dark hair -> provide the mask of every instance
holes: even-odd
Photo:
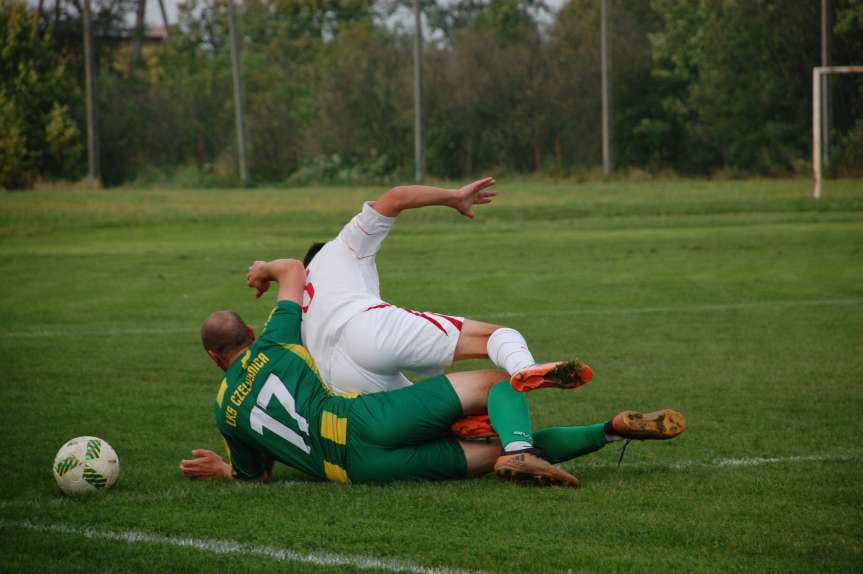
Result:
[[[315,256],[326,243],[320,242],[314,242],[309,248],[303,260],[303,266],[307,268],[309,264]]]

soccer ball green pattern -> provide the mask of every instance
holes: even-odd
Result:
[[[116,482],[120,472],[119,459],[114,449],[105,441],[97,437],[87,436],[81,436],[70,440],[61,447],[54,460],[53,469],[54,477],[60,489],[66,494],[71,496],[107,490]]]

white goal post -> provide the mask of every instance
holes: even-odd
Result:
[[[819,199],[821,195],[822,167],[822,158],[821,141],[822,137],[821,102],[821,96],[822,76],[826,74],[846,74],[863,73],[863,66],[829,66],[825,67],[813,67],[813,172],[815,184],[813,193],[814,199]]]

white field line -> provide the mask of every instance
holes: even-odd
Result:
[[[528,316],[559,316],[604,315],[627,315],[650,314],[708,312],[720,312],[753,309],[775,309],[791,307],[863,305],[863,299],[837,299],[835,300],[776,301],[733,303],[729,304],[695,305],[686,305],[606,309],[569,309],[552,311],[514,312],[507,312],[483,314],[482,318],[504,318]]]
[[[19,338],[62,337],[97,336],[113,336],[158,335],[165,335],[187,333],[195,333],[199,332],[199,327],[184,326],[182,327],[173,327],[142,329],[128,328],[130,329],[90,329],[86,330],[68,329],[51,329],[28,331],[15,331],[0,333],[0,337]]]
[[[845,306],[863,305],[863,299],[853,299],[747,302],[727,304],[662,306],[607,309],[569,309],[549,311],[522,311],[491,313],[454,313],[459,316],[489,319],[500,319],[533,316],[569,316],[626,315],[676,313],[719,312],[753,309],[778,309],[790,307]],[[9,338],[104,336],[164,335],[187,333],[197,333],[199,328],[190,326],[141,329],[93,329],[87,330],[65,329],[53,329],[26,331],[12,331],[0,332],[0,337]]]
[[[818,462],[843,462],[861,459],[861,453],[797,455],[777,457],[729,458],[709,460],[681,460],[665,462],[655,461],[635,461],[630,459],[638,455],[631,451],[629,461],[625,458],[621,467],[667,469],[748,467],[772,464]],[[185,489],[170,489],[166,491],[151,494],[141,493],[113,493],[93,498],[87,502],[93,504],[114,504],[127,502],[142,503],[154,503],[186,498],[197,494]],[[30,499],[14,499],[0,500],[0,510],[7,508],[38,508],[78,504],[67,498],[58,497],[46,500]],[[255,484],[243,485],[244,488],[258,488],[275,489],[302,485],[302,481],[284,481],[268,484]],[[618,468],[617,463],[581,461],[577,465],[585,468]]]
[[[324,552],[304,553],[285,548],[256,545],[227,540],[174,537],[134,530],[110,531],[83,528],[61,524],[39,524],[28,521],[13,521],[0,519],[0,528],[14,528],[46,533],[56,533],[83,537],[91,539],[127,542],[131,544],[152,544],[194,549],[215,554],[236,554],[246,556],[257,556],[281,561],[306,563],[318,566],[349,566],[362,569],[377,569],[392,572],[405,572],[413,574],[484,574],[480,571],[472,571],[442,567],[429,567],[406,560]]]
[[[625,457],[620,467],[635,467],[667,469],[707,468],[747,467],[781,463],[827,462],[831,461],[844,462],[858,459],[860,455],[846,454],[820,454],[816,455],[802,455],[779,457],[726,458],[709,461],[687,460],[670,461],[666,463],[651,461],[636,461],[628,462]],[[618,468],[618,463],[602,462],[584,464],[583,467],[598,468]],[[637,456],[635,452],[630,455]]]

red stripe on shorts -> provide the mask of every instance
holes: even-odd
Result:
[[[445,335],[448,334],[445,328],[437,321],[433,318],[421,312],[406,308],[400,308],[403,310],[413,315],[423,318],[431,323]],[[434,314],[443,317],[449,321],[461,332],[462,322],[454,318],[436,313]],[[365,311],[366,311],[384,308],[392,306],[391,304],[384,303],[368,307]]]
[[[438,313],[433,313],[433,314],[444,318],[454,325],[457,330],[461,333],[463,326],[463,321],[457,319],[453,317]]]
[[[403,310],[414,315],[421,317],[425,319],[431,323],[442,332],[447,336],[447,331],[439,322],[425,314],[408,308],[403,308]]]

